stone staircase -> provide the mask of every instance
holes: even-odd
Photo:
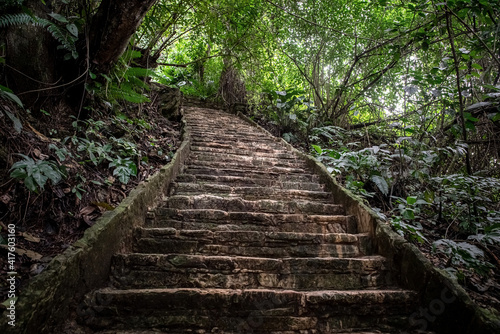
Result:
[[[187,108],[184,116],[191,133],[191,154],[182,172],[170,187],[170,193],[157,208],[149,212],[144,226],[136,229],[132,253],[116,254],[112,265],[111,286],[92,292],[81,309],[79,321],[93,332],[103,334],[192,333],[403,333],[409,326],[409,317],[419,304],[416,292],[398,288],[389,260],[373,252],[371,236],[367,233],[359,233],[356,218],[346,215],[344,207],[336,202],[302,160],[283,143],[235,116],[211,109]]]

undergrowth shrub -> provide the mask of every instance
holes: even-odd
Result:
[[[462,267],[482,275],[489,275],[492,264],[481,248],[496,247],[500,240],[500,181],[496,178],[478,175],[466,175],[461,168],[468,145],[460,142],[442,147],[429,145],[412,137],[394,137],[393,142],[374,145],[364,145],[359,141],[352,141],[353,137],[362,139],[365,134],[359,131],[350,131],[330,126],[312,129],[310,138],[312,154],[327,166],[328,171],[349,189],[374,205],[382,218],[387,217],[397,232],[416,242],[432,244],[433,250],[448,258],[447,266],[455,268],[449,270],[460,277],[464,277],[464,273],[456,269]],[[432,228],[439,231],[439,236],[429,240],[427,229]]]

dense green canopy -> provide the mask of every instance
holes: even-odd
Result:
[[[497,34],[498,2],[451,1],[446,4],[427,1],[394,2],[386,1],[256,1],[179,2],[175,3],[160,1],[148,15],[139,31],[137,43],[150,50],[165,64],[189,64],[188,67],[163,68],[159,71],[167,76],[166,84],[190,83],[183,90],[208,97],[216,93],[218,80],[224,66],[235,66],[246,84],[250,100],[256,102],[262,101],[261,93],[297,89],[313,101],[320,119],[344,126],[354,121],[376,119],[381,116],[415,112],[419,108],[439,110],[451,104],[456,112],[478,101],[484,101],[484,94],[495,92],[499,68]],[[461,104],[458,98],[459,89],[463,91]],[[455,59],[458,69],[453,66]]]

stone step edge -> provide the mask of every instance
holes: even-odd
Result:
[[[238,177],[244,177],[240,174],[247,175],[259,176],[258,179],[271,179],[276,180],[276,177],[280,178],[279,181],[286,182],[281,178],[287,178],[292,180],[287,182],[316,182],[320,179],[318,175],[307,173],[283,173],[283,171],[276,170],[272,171],[263,171],[259,169],[238,169],[227,167],[229,168],[219,168],[208,166],[202,166],[188,165],[184,167],[183,174],[194,175],[210,175],[215,176]],[[298,178],[302,181],[292,181]]]
[[[331,193],[326,191],[305,190],[299,189],[292,189],[275,187],[259,185],[253,186],[231,186],[226,184],[212,183],[211,181],[207,182],[200,183],[196,182],[180,181],[174,181],[171,187],[177,189],[178,186],[186,187],[191,186],[195,188],[205,188],[206,191],[208,187],[210,191],[220,191],[221,193],[225,193],[228,191],[237,195],[239,191],[240,193],[247,194],[245,191],[253,192],[252,191],[264,190],[265,193],[274,193],[272,192],[281,193],[287,193],[306,196],[310,195],[323,196],[327,197],[331,196]],[[206,192],[202,193],[206,195]]]
[[[342,204],[330,203],[325,203],[313,200],[299,199],[287,199],[283,200],[265,199],[248,200],[235,197],[227,197],[214,195],[196,194],[191,195],[175,195],[168,197],[164,203],[166,207],[180,210],[189,209],[209,209],[216,204],[219,208],[221,204],[228,207],[222,211],[235,212],[243,210],[249,212],[278,213],[287,214],[298,213],[314,215],[341,215],[345,213],[345,209]],[[292,210],[292,212],[288,212],[285,210]],[[304,210],[314,212],[304,212]]]
[[[367,275],[380,274],[389,275],[391,271],[391,266],[388,259],[377,255],[348,258],[326,257],[302,258],[292,257],[280,259],[246,256],[203,255],[175,253],[162,254],[140,253],[127,253],[125,254],[114,254],[112,261],[112,276],[125,275],[131,271],[144,272],[182,272],[188,276],[195,273],[205,274],[210,273],[216,273],[224,275],[246,274],[299,275]],[[348,290],[343,287],[338,290]]]
[[[275,289],[234,289],[212,288],[208,289],[200,288],[167,288],[133,289],[117,289],[109,287],[105,287],[97,290],[93,293],[98,293],[110,295],[133,295],[145,297],[149,296],[168,295],[180,293],[183,294],[202,296],[228,296],[233,297],[253,294],[267,296],[265,295],[286,296],[295,297],[295,300],[305,303],[317,304],[335,302],[342,302],[350,304],[369,301],[381,304],[404,301],[409,302],[417,302],[417,292],[396,287],[379,289],[345,290],[333,290],[303,291],[288,289],[279,290]],[[376,298],[383,295],[390,297],[388,298]],[[346,300],[341,299],[346,298]]]
[[[141,253],[132,252],[128,253],[119,253],[114,255],[113,258],[119,259],[123,259],[131,257],[135,257],[139,258],[146,257],[154,258],[151,260],[159,260],[159,258],[172,258],[176,257],[195,258],[211,260],[223,259],[240,261],[249,260],[253,260],[265,262],[272,262],[281,263],[297,261],[298,262],[306,262],[314,260],[322,262],[330,261],[335,262],[347,262],[351,261],[360,262],[367,261],[365,262],[378,261],[387,263],[388,259],[379,255],[367,255],[350,258],[326,257],[319,257],[305,258],[293,257],[276,259],[270,258],[251,256],[239,256],[217,255],[203,255],[195,254],[173,253],[164,254],[148,253]],[[211,269],[202,267],[201,269]],[[247,268],[239,268],[243,269],[247,270]]]
[[[146,216],[146,223],[145,227],[168,227],[168,223],[205,224],[215,224],[220,225],[243,226],[251,225],[260,226],[266,226],[275,229],[285,225],[303,225],[312,224],[319,228],[323,227],[327,228],[332,225],[343,226],[341,230],[328,230],[328,233],[344,233],[357,234],[357,220],[355,216],[341,214],[335,215],[302,214],[293,213],[289,214],[283,213],[272,213],[237,211],[229,211],[209,209],[179,209],[160,206],[149,211]],[[323,233],[327,231],[322,229],[321,232],[312,232],[315,233]]]
[[[199,331],[199,330],[195,332],[191,329],[187,329],[184,331],[172,331],[164,332],[166,331],[133,330],[109,330],[94,332],[94,334],[187,334],[185,333],[194,334],[210,334],[214,332],[211,330],[204,331]],[[435,334],[434,332],[420,331],[400,331],[382,332],[377,330],[376,332],[370,331],[353,331],[345,332],[331,331],[330,334]],[[283,331],[266,331],[265,334],[304,334],[304,330],[289,331],[291,330],[285,330]],[[216,329],[218,334],[241,334],[241,331],[230,331],[226,330]],[[321,334],[320,332],[314,331],[309,334]],[[253,333],[260,334],[261,332],[254,330]]]
[[[204,229],[194,230],[178,229],[171,227],[137,227],[134,232],[139,235],[143,233],[148,234],[149,231],[155,237],[159,238],[160,236],[181,238],[185,237],[185,240],[192,240],[198,238],[207,239],[205,238],[220,236],[234,236],[245,235],[247,239],[239,241],[253,241],[250,237],[270,239],[268,241],[278,241],[282,240],[291,243],[305,241],[314,244],[354,244],[358,243],[363,239],[370,239],[369,233],[319,233],[297,232],[256,231],[213,231]],[[301,235],[305,238],[300,238]]]
[[[199,174],[195,175],[191,174],[182,174],[177,177],[176,182],[179,183],[193,183],[204,184],[225,185],[229,186],[234,183],[238,187],[265,187],[267,188],[272,187],[276,189],[291,190],[301,190],[325,192],[325,186],[317,182],[284,181],[277,180],[273,178],[252,178],[241,176],[221,176],[205,174]]]
[[[218,163],[216,162],[213,164],[201,161],[195,161],[185,165],[186,170],[207,169],[229,172],[250,173],[269,175],[270,174],[278,174],[286,176],[289,174],[294,175],[312,175],[302,168],[289,167],[279,166],[267,166],[264,168],[260,168],[264,166],[254,165],[246,165],[244,169],[242,165],[236,165],[228,164],[225,167],[223,163],[219,163],[221,166],[213,165]]]

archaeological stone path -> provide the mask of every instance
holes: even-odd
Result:
[[[32,280],[17,301],[18,324],[7,329],[5,318],[0,319],[0,332],[16,334],[152,334],[156,333],[231,334],[244,333],[267,334],[392,333],[481,334],[500,333],[500,321],[473,303],[460,285],[430,263],[415,246],[401,237],[358,199],[337,185],[323,165],[259,127],[245,116],[197,106],[183,107],[184,136],[182,144],[173,158],[161,171],[136,187],[118,207],[102,216],[81,238],[53,260],[43,272]]]
[[[388,259],[373,253],[371,236],[367,233],[359,233],[356,218],[346,214],[346,210],[325,189],[303,160],[280,141],[234,115],[214,110],[191,107],[185,110],[185,119],[191,131],[191,153],[182,171],[170,188],[170,192],[159,206],[148,213],[146,224],[135,230],[133,252],[114,255],[112,265],[111,286],[94,291],[87,298],[85,306],[92,312],[82,312],[79,322],[98,333],[251,333],[398,333],[409,329],[409,316],[417,307],[417,293],[398,287]]]

